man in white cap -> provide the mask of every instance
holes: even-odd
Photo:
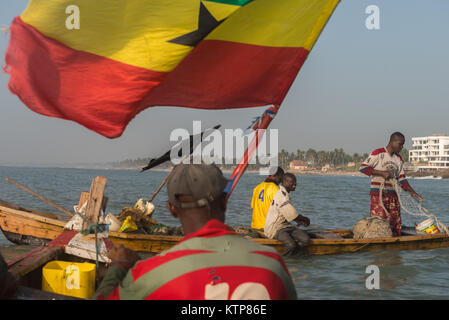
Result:
[[[226,205],[226,196],[224,192],[227,182],[222,173],[215,165],[181,165],[175,167],[173,173],[167,183],[168,200],[167,206],[173,216],[180,220],[185,236],[177,245],[155,257],[138,261],[139,257],[132,251],[123,247],[114,250],[111,255],[112,264],[94,297],[98,299],[141,299],[208,300],[217,299],[221,300],[234,299],[296,299],[296,291],[288,271],[280,255],[273,249],[245,239],[224,224]]]

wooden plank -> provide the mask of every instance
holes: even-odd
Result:
[[[60,220],[43,217],[39,215],[23,211],[5,207],[0,206],[0,212],[2,212],[8,215],[13,215],[22,217],[37,221],[40,221],[45,223],[64,227],[66,223],[65,221],[60,221]]]
[[[9,271],[18,279],[22,277],[51,260],[55,259],[64,252],[64,249],[60,247],[41,247],[34,250],[23,256],[17,260],[13,261],[15,263],[8,263],[9,267]]]
[[[448,247],[449,245],[449,238],[439,238],[441,239],[425,240],[417,240],[409,242],[401,242],[399,241],[387,243],[370,243],[360,244],[352,243],[340,245],[317,245],[311,244],[306,249],[307,254],[317,255],[334,254],[352,252],[362,252],[380,250],[425,250]]]
[[[12,273],[15,277],[19,279],[29,273],[40,267],[49,261],[56,259],[62,254],[64,253],[64,248],[69,242],[77,233],[73,231],[63,231],[58,237],[49,243],[45,246],[39,247],[12,261],[8,262],[8,271]]]
[[[22,207],[19,205],[12,203],[7,202],[0,200],[0,207],[5,207],[13,209],[27,212],[32,213],[46,217],[60,220],[67,219],[68,217],[53,213],[32,209]]]
[[[6,215],[0,211],[0,225],[1,229],[10,232],[23,235],[27,235],[43,239],[53,239],[57,237],[63,230],[63,226],[59,226],[52,224],[43,223],[43,222],[18,216]]]
[[[89,192],[87,191],[82,191],[80,197],[78,205],[78,209],[80,209],[84,204],[84,203],[88,201],[89,197]]]
[[[99,176],[93,180],[89,194],[89,198],[87,203],[86,212],[86,217],[91,221],[95,223],[98,222],[100,211],[103,201],[104,191],[106,187],[107,178]],[[83,224],[83,228],[85,228],[89,225],[85,221]]]
[[[312,229],[308,230],[303,230],[307,232],[307,233],[322,232],[330,232],[338,235],[341,237],[345,238],[349,238],[353,236],[353,234],[352,230],[348,229]]]
[[[88,201],[90,192],[86,191],[82,191],[80,197],[79,203],[78,204],[78,208],[81,208],[84,204],[84,203]],[[108,197],[104,196],[103,199],[102,208],[103,212],[106,212],[106,209],[108,201]]]
[[[59,236],[47,244],[47,246],[61,247],[65,247],[78,233],[77,231],[71,230],[64,230]]]
[[[311,238],[324,239],[344,239],[344,238],[340,236],[341,235],[331,232],[327,232],[324,231],[320,232],[308,232],[309,236],[311,236]]]

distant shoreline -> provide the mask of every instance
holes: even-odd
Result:
[[[18,166],[0,165],[0,167],[30,168],[55,169],[73,169],[96,170],[119,170],[136,171],[140,171],[142,167],[123,167],[119,168],[115,167],[109,167],[69,166]],[[316,170],[288,170],[287,168],[286,172],[290,172],[296,175],[328,175],[351,176],[364,176],[363,174],[357,171],[348,171],[330,170],[326,171]],[[155,168],[149,170],[151,171],[165,172],[169,172],[172,170],[172,166],[168,168]],[[232,173],[234,169],[222,169],[222,172],[228,173]],[[259,173],[259,170],[246,170],[245,173]]]
[[[285,172],[290,172],[296,175],[328,175],[351,176],[366,176],[358,171],[350,171],[330,170],[326,171],[316,170],[285,170]],[[129,168],[105,168],[105,170],[140,170],[140,166],[139,168],[127,167]],[[172,169],[172,167],[168,168],[155,168],[149,170],[151,171],[155,171],[170,172]],[[222,169],[222,172],[228,173],[232,173],[235,169]],[[246,170],[245,173],[259,173],[259,170]],[[87,169],[97,169],[95,168],[84,168]]]
[[[117,170],[140,171],[142,167],[125,167],[119,168],[115,167],[75,166],[30,166],[4,165],[0,165],[0,167],[30,168],[55,169],[73,169],[96,170]],[[316,175],[339,176],[361,176],[365,177],[367,176],[357,170],[350,171],[340,170],[329,170],[325,171],[317,170],[291,170],[287,169],[286,172],[290,172],[296,175]],[[421,178],[432,177],[436,178],[449,179],[449,170],[438,170],[433,172],[406,172],[406,176],[412,178]],[[172,170],[172,166],[167,168],[154,168],[150,171],[166,172],[170,172]],[[244,172],[255,174],[259,173],[259,170],[247,170]],[[221,169],[225,173],[232,173],[234,169]]]

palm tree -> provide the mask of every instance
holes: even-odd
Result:
[[[289,163],[288,162],[288,152],[285,150],[283,148],[279,154],[278,158],[280,167],[284,168],[284,169],[288,167]]]
[[[337,150],[337,163],[340,165],[345,163],[346,162],[345,160],[346,156],[345,158],[345,153],[343,149],[341,148],[335,150]]]
[[[328,157],[327,158],[327,153],[324,151],[318,151],[316,155],[317,163],[320,167],[321,166],[325,164]]]
[[[306,161],[311,161],[313,163],[317,162],[316,161],[317,153],[314,149],[310,148],[309,148],[306,153],[305,156]]]
[[[304,161],[305,153],[305,152],[299,149],[297,149],[296,154],[296,159],[299,160]]]

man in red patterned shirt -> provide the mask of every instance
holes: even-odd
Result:
[[[245,239],[224,224],[226,201],[224,190],[227,183],[220,170],[215,165],[180,165],[175,167],[174,171],[167,183],[168,200],[167,205],[172,215],[180,220],[186,236],[174,247],[154,257],[140,261],[137,254],[123,247],[114,250],[111,255],[112,263],[94,298],[107,299],[210,300],[283,299],[296,299],[296,291],[286,266],[280,255],[273,249]]]
[[[385,147],[374,150],[366,160],[361,164],[360,169],[361,172],[371,177],[371,187],[370,191],[371,201],[370,216],[378,216],[386,220],[389,215],[390,224],[395,235],[400,236],[402,227],[399,198],[390,179],[396,179],[401,187],[405,190],[410,192],[412,196],[418,199],[418,201],[422,201],[422,197],[415,192],[408,182],[404,173],[402,157],[399,154],[402,149],[405,142],[405,138],[403,134],[399,132],[395,132],[390,137],[389,144]],[[383,209],[380,203],[379,191],[380,185],[385,181],[384,187],[382,195]],[[385,212],[384,208],[389,211]]]

